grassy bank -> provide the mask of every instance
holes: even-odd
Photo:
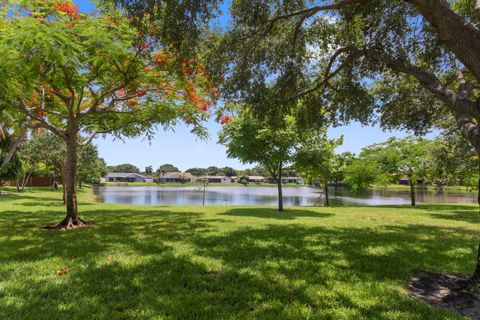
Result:
[[[39,226],[59,221],[64,215],[60,192],[40,191],[0,196],[0,319],[288,319],[462,319],[450,312],[430,307],[409,297],[406,288],[410,277],[419,271],[425,270],[468,274],[473,270],[480,229],[478,207],[465,205],[432,205],[413,208],[400,206],[389,207],[290,208],[284,213],[275,212],[272,208],[219,206],[213,207],[145,207],[94,203],[88,188],[80,191],[80,208],[83,218],[98,222],[94,227],[68,232],[42,231]]]

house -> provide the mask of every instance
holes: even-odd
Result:
[[[247,177],[248,181],[248,182],[257,183],[261,183],[265,181],[265,177],[263,176],[249,176]]]
[[[304,179],[300,177],[282,177],[282,183],[287,184],[287,183],[300,184],[304,184]]]
[[[116,182],[116,183],[120,182],[124,183],[145,182],[145,178],[143,175],[135,173],[109,173],[105,178],[106,183],[107,182]]]
[[[148,183],[152,183],[154,180],[152,176],[145,176],[145,180],[144,182]]]
[[[293,177],[287,176],[289,177],[282,177],[281,181],[283,185],[284,184],[304,184],[304,179],[300,177]],[[267,180],[268,183],[276,184],[277,183],[276,180],[270,177]]]
[[[232,183],[233,181],[234,180],[230,177],[224,176],[207,176],[204,178],[208,180],[206,181],[209,183]]]
[[[169,172],[164,174],[163,174],[158,178],[158,182],[161,183],[183,183],[192,182],[194,178],[192,174],[188,173],[176,172]]]

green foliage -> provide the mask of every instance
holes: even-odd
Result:
[[[377,164],[369,159],[355,158],[352,162],[347,168],[345,174],[345,183],[350,186],[354,192],[360,192],[369,189],[376,180],[378,175],[378,168]]]
[[[171,164],[163,164],[156,170],[157,174],[163,174],[171,172],[180,172],[180,170],[175,166]]]
[[[337,165],[335,150],[335,148],[342,144],[343,140],[343,137],[338,139],[328,139],[326,129],[322,130],[323,131],[316,130],[307,135],[306,139],[302,141],[301,146],[299,147],[295,156],[295,167],[309,183],[319,180],[326,183],[331,180],[333,180]]]
[[[112,166],[108,166],[107,169],[108,172],[127,173],[140,173],[140,169],[137,167],[131,164],[119,164],[121,165]]]
[[[242,177],[239,179],[239,183],[245,186],[247,186],[249,182],[248,183],[248,178],[246,177]]]
[[[268,120],[263,120],[254,116],[249,108],[246,107],[239,112],[238,116],[234,117],[233,121],[225,125],[223,129],[219,134],[219,142],[227,148],[227,155],[231,158],[237,158],[243,163],[255,163],[260,164],[265,167],[274,179],[278,180],[284,168],[293,162],[296,149],[301,141],[301,134],[293,117],[287,116],[282,127],[272,128],[269,124]]]
[[[104,176],[106,172],[106,164],[104,160],[99,157],[97,147],[91,144],[82,147],[79,152],[78,163],[78,177],[77,179],[80,185],[84,182],[92,184],[99,184]]]
[[[135,136],[152,134],[151,129],[158,125],[169,127],[181,120],[192,126],[193,131],[201,135],[205,134],[200,122],[207,118],[207,106],[202,110],[203,103],[211,104],[207,77],[195,68],[186,66],[187,62],[182,60],[175,53],[164,50],[158,40],[140,35],[137,29],[131,27],[129,20],[118,11],[106,8],[97,16],[82,14],[72,17],[49,8],[55,3],[49,0],[43,3],[21,1],[21,5],[13,5],[19,1],[10,1],[0,9],[0,31],[0,55],[2,62],[0,69],[0,91],[2,107],[16,110],[17,118],[33,118],[50,131],[58,134],[73,124],[70,115],[75,114],[75,126],[86,132],[108,132],[118,135]]]

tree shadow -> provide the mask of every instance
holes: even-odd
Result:
[[[474,266],[477,232],[465,228],[422,225],[396,225],[371,228],[311,226],[296,224],[279,224],[274,216],[287,214],[286,221],[301,217],[320,218],[332,216],[305,209],[291,210],[281,214],[269,208],[233,208],[223,215],[238,218],[233,222],[214,215],[209,216],[187,209],[182,213],[165,208],[141,208],[119,209],[113,205],[82,211],[82,216],[99,222],[94,227],[68,232],[39,231],[37,227],[58,213],[45,210],[34,213],[16,211],[0,216],[0,260],[6,263],[0,270],[0,283],[5,280],[9,285],[0,288],[0,318],[23,319],[104,319],[148,319],[157,318],[180,319],[303,319],[310,318],[333,319],[461,319],[443,310],[432,308],[409,297],[404,291],[411,276],[419,270],[470,272]],[[270,222],[239,229],[233,225],[244,217],[258,217]],[[54,271],[62,267],[69,268],[67,273],[58,277]],[[16,217],[19,227],[11,228],[12,217]],[[7,264],[21,265],[20,270],[12,270]],[[50,270],[44,270],[48,261]]]
[[[250,208],[247,207],[243,208],[237,208],[231,209],[221,214],[221,215],[243,217],[252,217],[268,219],[285,220],[293,220],[299,218],[305,217],[318,218],[325,218],[335,216],[331,213],[327,213],[304,209],[290,208],[284,209],[286,211],[280,212],[273,208],[266,207],[262,207]]]

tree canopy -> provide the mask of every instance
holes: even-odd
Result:
[[[156,38],[132,27],[129,19],[120,12],[107,6],[95,15],[79,14],[78,9],[71,1],[39,0],[10,0],[0,7],[0,55],[2,62],[0,69],[0,108],[7,110],[26,126],[45,128],[63,139],[67,148],[66,167],[67,217],[58,227],[74,227],[83,223],[78,217],[75,191],[77,174],[77,153],[79,136],[85,136],[87,145],[97,134],[110,133],[120,137],[145,135],[150,138],[157,124],[167,128],[181,121],[191,126],[194,134],[205,135],[201,122],[209,117],[209,107],[215,103],[216,91],[211,86],[200,61],[191,59],[185,60],[174,50],[166,47]]]

